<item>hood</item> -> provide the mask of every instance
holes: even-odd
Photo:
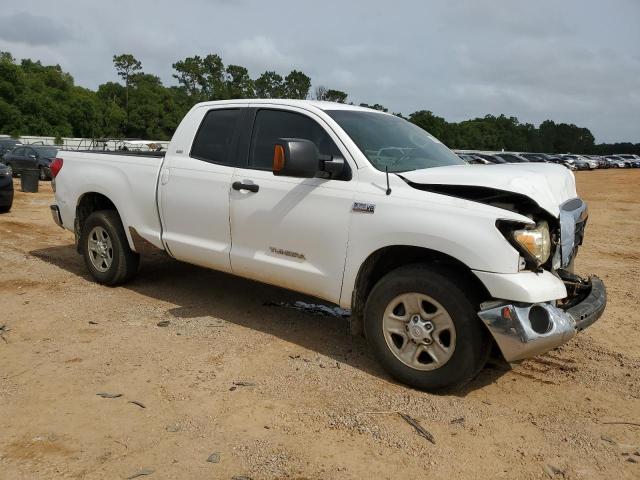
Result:
[[[473,200],[477,195],[465,197],[463,187],[470,187],[469,191],[482,189],[488,193],[492,190],[517,194],[526,196],[543,209],[555,217],[559,216],[561,204],[570,199],[577,197],[574,175],[565,167],[560,165],[540,163],[473,165],[457,165],[424,169],[406,172],[399,174],[403,179],[421,188],[439,193],[447,194],[445,186],[458,187],[451,195],[464,197]],[[430,190],[429,186],[435,187]]]

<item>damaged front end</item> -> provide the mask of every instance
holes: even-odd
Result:
[[[578,332],[585,329],[599,319],[606,307],[607,298],[604,283],[596,276],[591,276],[585,279],[573,273],[573,266],[577,251],[583,240],[587,217],[587,206],[581,199],[575,198],[564,203],[560,208],[559,225],[556,234],[555,250],[547,267],[562,280],[566,288],[567,296],[559,301],[530,304],[521,304],[499,301],[487,302],[481,305],[481,309],[478,314],[487,326],[504,357],[509,362],[531,357],[545,352],[564,344]]]
[[[538,355],[564,344],[582,330],[594,323],[602,314],[606,306],[606,290],[603,282],[597,276],[592,276],[585,280],[572,274],[570,278],[564,279],[569,295],[560,302],[544,302],[533,304],[526,304],[498,301],[484,302],[478,314],[490,331],[505,360],[509,362],[520,360]]]
[[[521,193],[485,186],[417,183],[404,179],[413,188],[481,203],[517,213],[530,218],[534,225],[518,222],[497,220],[496,226],[510,243],[520,252],[522,260],[521,270],[539,272],[548,271],[562,280],[566,288],[567,296],[561,300],[535,303],[526,303],[495,299],[482,304],[478,314],[488,328],[505,359],[510,362],[538,355],[564,344],[577,333],[595,322],[602,314],[606,306],[606,290],[602,281],[595,275],[585,279],[573,273],[574,261],[583,239],[588,216],[587,204],[579,198],[572,198],[563,202],[553,215],[549,209],[542,208],[533,198]],[[536,229],[546,232],[549,248],[543,255],[533,256],[514,235],[526,232],[536,233]]]

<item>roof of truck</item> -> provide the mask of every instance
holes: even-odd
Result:
[[[369,108],[334,102],[311,100],[279,99],[230,99],[228,100],[212,101],[199,103],[198,106],[210,106],[222,104],[248,104],[271,105],[280,105],[297,106],[302,108],[314,107],[323,110],[347,110],[373,112],[386,113]]]

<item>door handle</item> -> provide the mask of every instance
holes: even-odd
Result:
[[[253,184],[247,184],[236,181],[237,182],[233,182],[232,187],[233,189],[238,191],[243,190],[247,190],[252,192],[255,193],[259,191],[259,185]]]
[[[165,168],[162,172],[161,179],[161,183],[162,185],[166,185],[169,182],[170,170],[169,168]]]

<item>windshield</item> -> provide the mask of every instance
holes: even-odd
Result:
[[[330,110],[326,112],[341,126],[376,169],[383,171],[387,168],[389,172],[402,172],[427,168],[442,166],[467,164],[460,158],[427,132],[413,124],[396,116],[373,112],[346,110]]]
[[[58,150],[55,148],[39,147],[41,148],[36,148],[36,150],[40,156],[47,158],[51,158],[56,157]]]

